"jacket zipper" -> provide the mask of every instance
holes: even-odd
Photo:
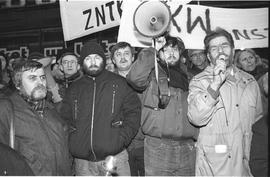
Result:
[[[74,101],[74,119],[77,120],[77,116],[78,106],[78,102],[76,98]]]
[[[115,93],[116,93],[115,89],[115,85],[113,83],[113,92],[112,105],[112,111],[111,109],[113,115],[114,112],[115,100]]]
[[[96,160],[96,156],[93,148],[93,129],[94,119],[95,105],[96,88],[96,83],[95,78],[93,78],[94,84],[93,98],[92,107],[92,112],[91,127],[91,151],[93,155],[95,160]]]

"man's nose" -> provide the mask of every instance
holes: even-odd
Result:
[[[92,65],[95,65],[96,63],[96,61],[93,57],[90,61],[91,66]]]
[[[223,52],[223,48],[220,44],[220,46],[218,46],[218,50],[220,53]]]
[[[125,55],[123,54],[120,55],[121,59],[125,59]]]
[[[252,59],[251,58],[247,58],[248,63],[251,63],[252,61]]]
[[[45,84],[43,83],[47,80],[40,77],[37,79],[37,83],[43,85]]]
[[[69,68],[72,67],[72,63],[70,62],[68,62],[68,66]]]

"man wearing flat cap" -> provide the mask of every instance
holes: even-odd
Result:
[[[67,120],[72,128],[69,140],[70,151],[75,159],[75,171],[76,175],[98,176],[103,175],[110,170],[106,164],[108,158],[113,157],[114,165],[117,175],[122,176],[130,176],[130,171],[128,161],[128,156],[126,148],[136,134],[140,125],[141,109],[140,101],[135,91],[132,90],[123,77],[109,71],[105,70],[106,62],[105,54],[102,48],[99,44],[92,42],[86,42],[81,50],[80,59],[81,65],[85,74],[82,78],[76,81],[68,88],[63,100],[61,111],[62,116]]]

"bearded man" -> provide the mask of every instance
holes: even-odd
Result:
[[[180,62],[185,46],[181,39],[167,35],[161,37],[157,40],[158,66],[155,68],[155,51],[151,48],[143,49],[139,54],[137,59],[133,64],[127,76],[128,82],[137,90],[142,93],[142,102],[143,106],[142,111],[142,119],[141,124],[142,130],[145,135],[144,146],[145,176],[195,176],[195,142],[198,133],[197,129],[190,124],[187,117],[187,106],[188,84],[188,79],[186,74],[181,68],[181,62]],[[158,78],[157,80],[155,69],[158,69]]]
[[[130,170],[128,162],[128,155],[126,149],[137,132],[140,124],[141,108],[141,103],[135,91],[129,86],[124,78],[112,72],[105,70],[106,62],[105,54],[102,48],[98,43],[88,42],[81,48],[80,63],[84,72],[84,76],[78,80],[74,81],[72,85],[68,88],[63,100],[61,111],[63,117],[70,123],[71,127],[74,127],[74,131],[70,133],[70,150],[75,160],[75,171],[76,175],[97,176],[104,176],[109,170],[106,165],[107,159],[113,155],[114,165],[117,169],[116,173],[120,176],[130,176]]]
[[[35,175],[39,176],[44,175],[49,176],[62,175],[60,176],[71,175],[71,165],[69,157],[67,131],[67,126],[56,111],[53,106],[46,102],[45,98],[47,94],[46,86],[47,86],[46,78],[42,64],[36,61],[25,60],[21,59],[14,67],[13,76],[13,81],[16,88],[12,94],[0,99],[0,142],[8,145],[9,144],[18,152],[25,157],[26,161]]]

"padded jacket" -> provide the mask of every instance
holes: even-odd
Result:
[[[62,104],[61,111],[62,115],[70,124],[73,130],[70,134],[69,145],[73,157],[94,161],[104,160],[108,155],[115,155],[117,154],[126,148],[136,134],[139,128],[141,112],[141,103],[135,91],[129,86],[124,78],[114,73],[104,70],[96,77],[91,77],[87,75],[76,81],[68,88]]]
[[[35,175],[40,176],[44,175],[51,176],[61,175],[59,176],[71,175],[71,162],[68,149],[68,138],[67,125],[60,117],[52,105],[46,102],[43,114],[43,116],[41,116],[31,108],[29,104],[16,92],[15,92],[6,99],[0,98],[0,141],[5,144],[9,145],[9,140],[10,120],[14,109],[15,146],[15,150],[17,151],[25,157],[26,161],[31,168]]]

